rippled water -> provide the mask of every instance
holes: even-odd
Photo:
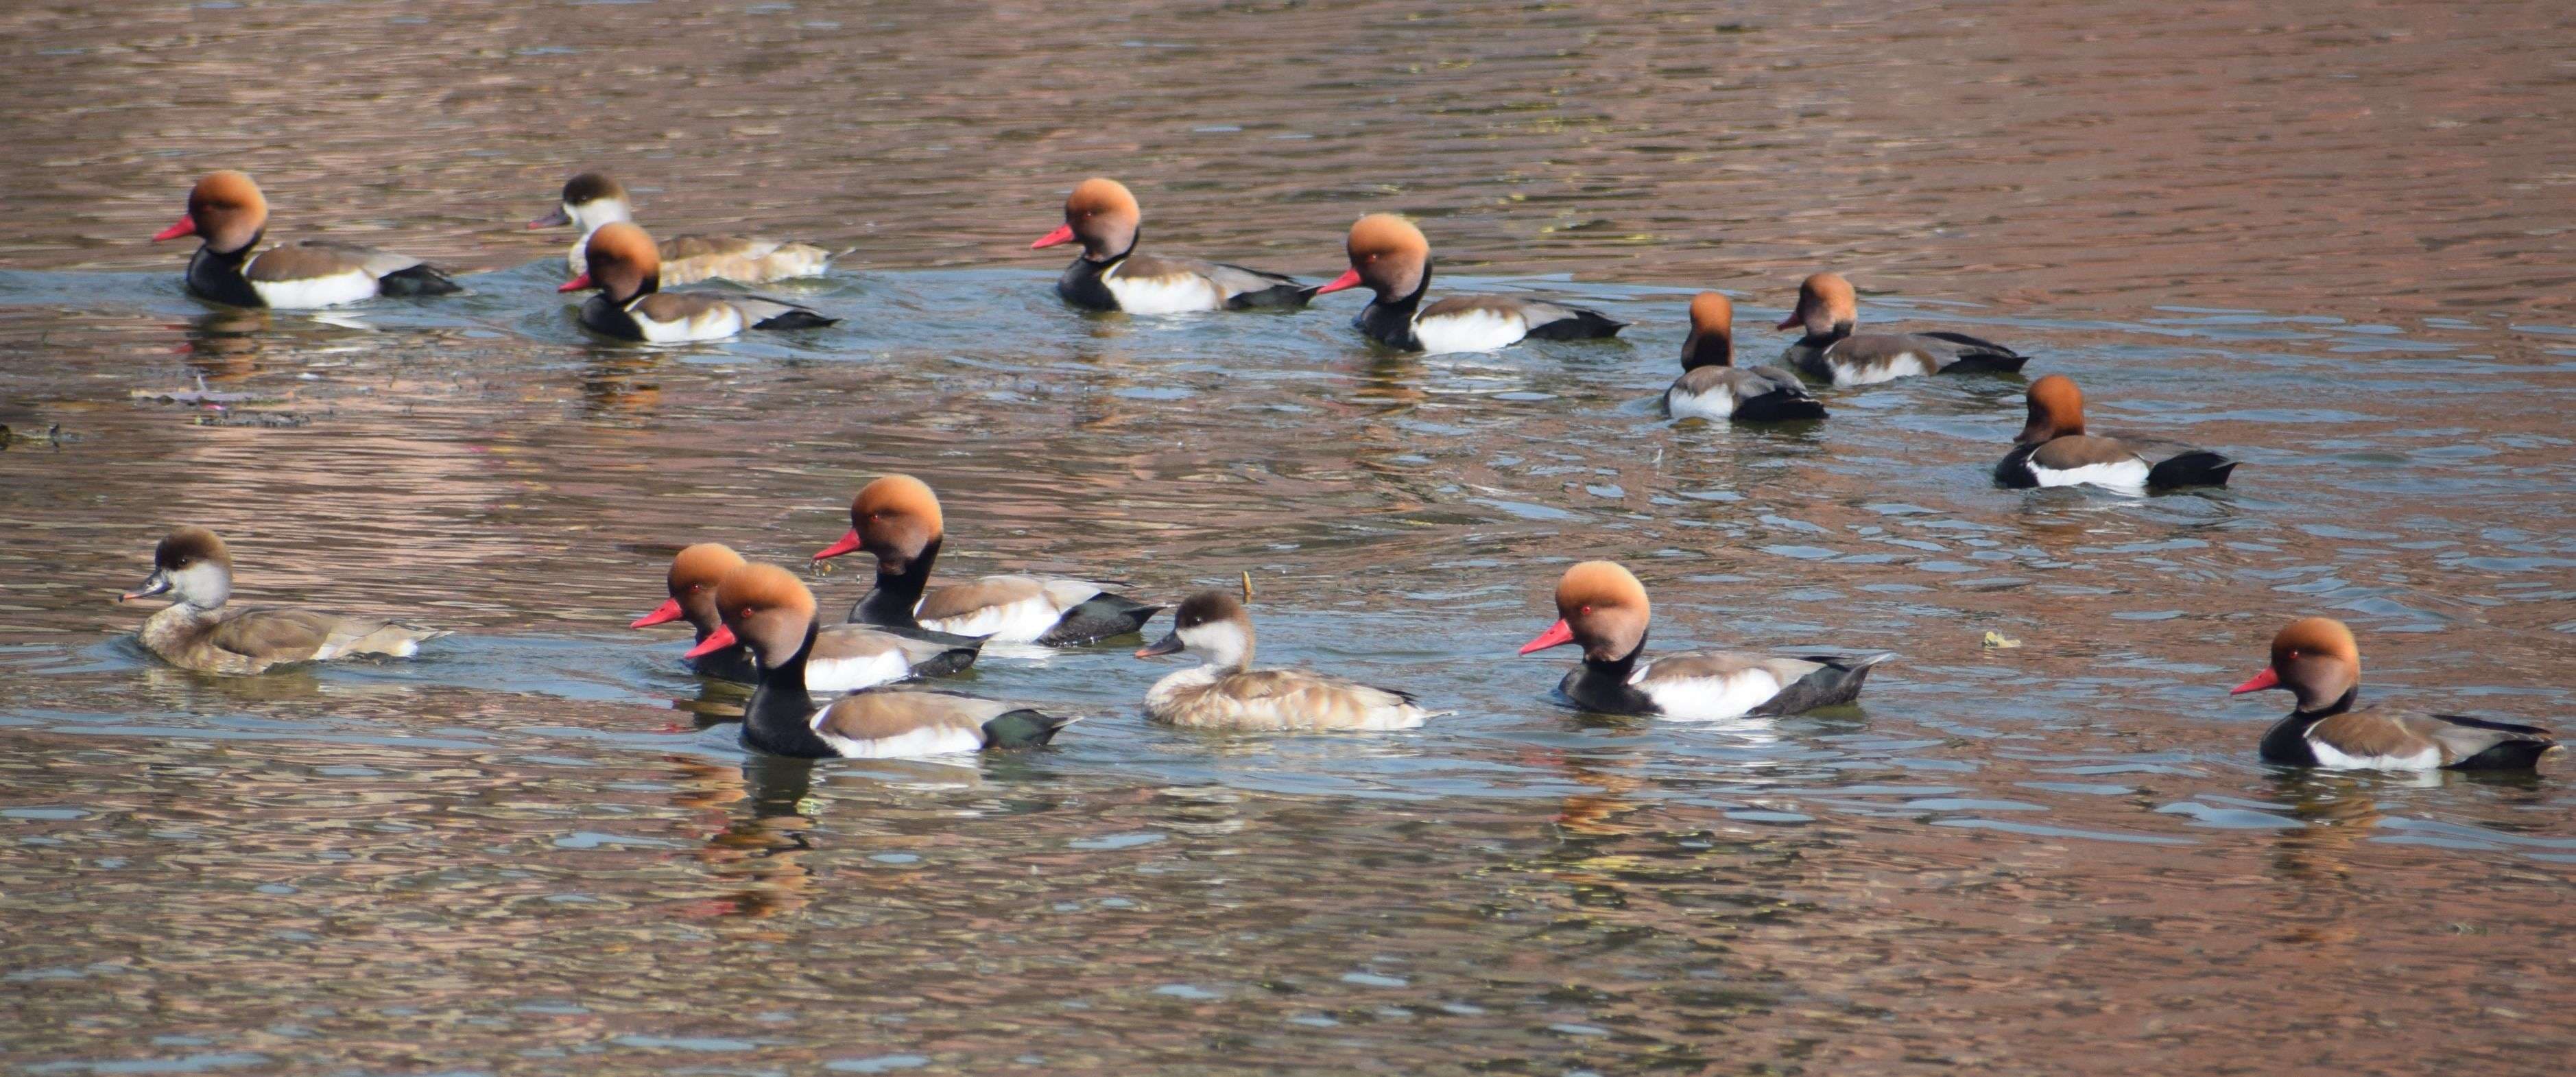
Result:
[[[1383,4],[886,6],[806,3],[98,5],[5,11],[15,178],[0,214],[0,683],[0,1058],[37,1073],[1507,1072],[2557,1072],[2565,1057],[2576,825],[2562,779],[2284,773],[2252,757],[2279,697],[2226,698],[2286,618],[2330,612],[2361,632],[2375,698],[2570,727],[2576,616],[2568,428],[2576,355],[2567,284],[2568,11],[2557,5],[1476,7],[1442,14]],[[1018,568],[1109,576],[1156,597],[1251,576],[1264,654],[1409,688],[1456,715],[1387,737],[1221,738],[1146,727],[1138,701],[1163,666],[1103,648],[983,663],[968,687],[1091,717],[1050,749],[963,766],[747,760],[721,717],[740,695],[682,674],[674,636],[630,631],[678,544],[713,539],[791,565],[839,534],[855,487],[897,468],[929,478],[948,502],[950,574]],[[1801,430],[1729,430],[1659,418],[1691,290],[1731,290],[1756,356],[1803,273],[1827,266],[1863,286],[1864,320],[1997,336],[2085,383],[2098,424],[2224,450],[2247,461],[2229,491],[2143,500],[1994,490],[1986,471],[2020,423],[2018,379],[1921,379],[1832,393],[1833,420]],[[1421,359],[1361,347],[1343,295],[1302,316],[1093,317],[1055,302],[1056,258],[1026,252],[1071,180],[1098,171],[1139,190],[1152,246],[1322,275],[1352,215],[1391,208],[1424,217],[1452,286],[1565,293],[1639,323],[1622,340]],[[551,293],[568,235],[517,230],[585,163],[624,175],[649,226],[757,229],[856,249],[831,278],[775,289],[850,318],[827,332],[698,347],[637,349],[586,340]],[[1579,716],[1546,701],[1567,658],[1514,660],[1565,561],[1623,559],[1655,590],[1658,643],[1897,650],[1856,708],[1723,728]],[[178,521],[232,538],[246,596],[407,615],[460,630],[419,658],[217,680],[160,667],[129,640],[142,612],[112,604]],[[273,234],[358,236],[469,269],[470,297],[313,315],[213,312],[180,294],[181,251],[142,242],[216,166],[258,174],[279,214]],[[828,610],[862,589],[847,573],[816,580]]]

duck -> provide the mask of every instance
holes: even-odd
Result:
[[[929,590],[927,581],[944,540],[944,517],[938,499],[926,482],[900,473],[869,482],[853,499],[850,510],[851,529],[835,543],[812,556],[817,561],[864,550],[878,561],[874,587],[851,608],[850,623],[990,637],[994,640],[1057,647],[1076,646],[1137,632],[1164,606],[1141,603],[1088,581],[1020,575],[995,575]]]
[[[192,235],[201,236],[201,246],[191,258],[184,279],[189,293],[211,302],[247,308],[312,309],[351,303],[380,296],[431,296],[457,293],[464,289],[442,271],[415,258],[342,241],[311,239],[255,252],[268,222],[268,206],[257,184],[246,173],[222,169],[202,177],[190,192],[187,211],[177,222],[151,237],[157,243]]]
[[[756,685],[746,707],[740,742],[754,752],[804,758],[916,758],[1045,745],[1076,718],[1053,716],[1019,705],[949,693],[898,687],[875,687],[818,706],[805,676],[819,630],[814,597],[801,581],[777,566],[752,563],[730,570],[717,585],[715,603],[722,623],[732,637],[705,640],[689,653],[695,659],[740,643],[749,646],[756,669]]]
[[[2540,727],[2452,715],[2403,713],[2356,708],[2361,669],[2356,639],[2346,625],[2327,617],[2309,617],[2292,622],[2273,637],[2268,666],[2230,691],[2232,696],[2273,689],[2293,692],[2296,709],[2269,728],[2259,744],[2260,758],[2274,764],[2330,769],[2427,770],[2528,770],[2559,744],[2549,730]]]
[[[1657,716],[1677,720],[1720,720],[1748,716],[1788,715],[1851,702],[1859,695],[1870,669],[1894,656],[1884,653],[1855,659],[1835,656],[1789,658],[1749,653],[1705,651],[1674,654],[1642,664],[1651,608],[1645,588],[1629,570],[1611,561],[1588,561],[1571,566],[1558,581],[1554,596],[1560,619],[1518,650],[1523,656],[1570,643],[1583,647],[1583,663],[1564,677],[1558,693],[1579,708],[1598,713]]]
[[[1804,335],[1784,351],[1784,364],[1809,378],[1839,386],[1874,384],[1906,376],[1941,373],[2017,373],[2030,358],[2002,345],[1956,332],[1855,335],[1857,305],[1854,287],[1838,273],[1820,272],[1803,280],[1795,309],[1776,327],[1781,330],[1803,329]]]
[[[811,244],[754,237],[682,235],[660,241],[661,283],[672,287],[716,278],[754,285],[825,274],[834,255],[830,250]],[[633,221],[628,193],[616,179],[594,170],[574,175],[563,184],[560,203],[554,211],[527,223],[528,230],[574,225],[582,233],[570,247],[566,261],[571,276],[579,277],[588,271],[586,244],[592,233],[606,224]]]
[[[1136,254],[1142,213],[1132,191],[1114,179],[1093,176],[1074,187],[1064,203],[1064,223],[1029,245],[1038,250],[1078,240],[1083,249],[1057,282],[1057,293],[1067,302],[1086,309],[1143,314],[1163,314],[1223,310],[1294,310],[1302,308],[1317,294],[1317,287],[1303,284],[1294,278],[1226,263]]]
[[[1429,243],[1416,225],[1397,215],[1380,213],[1363,216],[1350,229],[1346,246],[1350,269],[1317,290],[1318,296],[1365,285],[1375,296],[1353,322],[1370,339],[1397,350],[1435,353],[1496,350],[1529,337],[1548,340],[1612,338],[1627,325],[1597,311],[1530,298],[1474,295],[1446,297],[1427,306],[1421,305],[1433,277]]]
[[[1712,290],[1694,296],[1689,306],[1690,330],[1683,343],[1681,359],[1683,373],[1664,394],[1665,408],[1674,419],[1699,418],[1714,421],[1770,421],[1823,419],[1828,413],[1794,373],[1777,367],[1741,368],[1733,365],[1732,331],[1733,305],[1729,298]]]
[[[1188,652],[1202,657],[1203,664],[1163,676],[1146,695],[1146,711],[1150,720],[1181,727],[1253,731],[1372,731],[1409,729],[1421,726],[1429,715],[1409,693],[1365,685],[1305,669],[1251,669],[1255,637],[1248,612],[1233,595],[1212,589],[1187,597],[1174,611],[1171,630],[1163,639],[1133,652],[1138,659]]]
[[[837,625],[818,631],[804,673],[809,689],[840,693],[911,678],[953,675],[973,666],[981,646],[981,639],[932,640],[909,638],[856,625]],[[660,606],[629,624],[638,629],[685,619],[695,630],[693,650],[721,636],[714,649],[688,663],[696,673],[714,678],[748,684],[757,682],[757,671],[748,648],[740,644],[722,622],[715,604],[715,591],[724,575],[747,562],[739,553],[720,543],[699,543],[684,548],[674,557],[666,578],[668,597]]]
[[[2051,374],[2033,383],[2026,391],[2027,421],[2012,450],[1995,468],[1996,481],[2004,487],[2021,489],[2089,484],[2131,494],[2203,486],[2225,486],[2237,462],[2215,452],[2194,449],[2152,464],[2130,446],[2116,439],[2086,434],[2081,391],[2070,377]]]
[[[173,596],[172,603],[148,617],[137,635],[144,647],[171,665],[200,672],[250,676],[282,664],[336,660],[360,655],[415,656],[423,642],[451,634],[447,631],[399,621],[356,618],[292,607],[225,608],[231,592],[233,562],[227,544],[210,529],[184,525],[169,532],[155,547],[153,570],[136,590],[119,596],[122,603],[167,593]]]
[[[839,321],[804,307],[765,297],[704,292],[660,292],[660,253],[648,234],[632,223],[612,222],[593,231],[586,243],[590,270],[557,288],[558,293],[599,288],[579,311],[584,328],[619,339],[657,343],[717,340],[732,337],[745,329],[798,330],[829,326]]]

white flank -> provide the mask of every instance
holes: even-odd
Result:
[[[1866,367],[1835,361],[1829,349],[1827,357],[1835,385],[1839,387],[1880,383],[1902,377],[1933,374],[1938,367],[1930,358],[1915,352],[1902,353],[1883,366]]]
[[[392,652],[395,657],[409,657],[416,656],[419,650],[419,640],[405,639],[396,646]]]
[[[1669,413],[1674,419],[1699,418],[1715,421],[1730,421],[1736,404],[1732,391],[1722,390],[1704,395],[1688,393],[1680,390],[1670,391],[1667,400]]]
[[[379,295],[378,279],[360,270],[353,269],[329,276],[288,281],[250,281],[252,288],[269,307],[279,309],[310,309],[355,302]]]
[[[1437,353],[1498,350],[1526,338],[1528,329],[1525,319],[1518,315],[1480,309],[1416,320],[1412,328],[1425,353]]]
[[[2143,494],[2151,467],[2142,459],[2088,465],[2059,471],[2029,463],[2029,468],[2040,488],[2078,485],[2094,485],[2129,494]]]
[[[2429,770],[2438,768],[2441,764],[2439,748],[2429,746],[2412,756],[2356,756],[2341,751],[2311,733],[2305,738],[2320,767],[2332,769]]]
[[[1784,687],[1775,675],[1763,669],[1746,669],[1721,677],[1647,681],[1651,663],[1633,674],[1630,681],[1655,702],[1663,718],[1681,720],[1722,720],[1741,716],[1778,695]]]
[[[629,313],[641,330],[646,342],[663,343],[714,340],[736,336],[744,328],[744,320],[739,309],[727,303],[713,306],[696,316],[670,322],[656,321],[631,308]]]
[[[1103,274],[1101,279],[1125,313],[1151,315],[1206,311],[1223,309],[1223,297],[1214,282],[1194,274],[1154,278],[1129,278],[1121,275],[1126,266],[1124,262]]]
[[[870,759],[911,758],[978,752],[985,746],[981,730],[970,728],[938,727],[919,729],[890,737],[862,740],[846,738],[818,729],[816,734],[841,757]]]
[[[825,692],[846,692],[902,680],[910,675],[911,669],[898,649],[868,656],[834,659],[808,659],[806,680],[809,690]]]
[[[1033,596],[1019,601],[983,607],[965,614],[937,619],[924,619],[919,622],[924,628],[959,635],[984,635],[1000,642],[1034,642],[1057,624],[1063,618],[1063,610],[1043,596]]]

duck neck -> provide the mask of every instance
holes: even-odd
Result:
[[[879,559],[875,585],[852,609],[849,620],[853,623],[909,628],[920,627],[913,611],[920,602],[944,538],[933,538],[898,571],[890,569]]]
[[[1398,299],[1374,298],[1355,319],[1357,325],[1369,336],[1391,347],[1406,349],[1419,348],[1419,342],[1411,324],[1429,288],[1433,275],[1433,263],[1426,258],[1416,289]]]
[[[2333,702],[2312,710],[2295,710],[2290,717],[2309,722],[2320,720],[2350,711],[2356,705],[2358,693],[2357,684]]]
[[[1560,688],[1567,698],[1584,709],[1605,713],[1652,713],[1656,708],[1651,699],[1631,684],[1630,680],[1646,646],[1646,637],[1641,634],[1637,644],[1621,657],[1613,659],[1596,659],[1587,655],[1580,666],[1566,677]]]
[[[745,709],[742,741],[748,748],[773,754],[812,757],[828,756],[837,754],[814,733],[811,725],[815,706],[805,680],[807,662],[819,628],[809,621],[806,633],[794,653],[775,667],[760,667],[757,684]]]
[[[1732,345],[1731,336],[1718,333],[1695,333],[1687,340],[1682,360],[1682,367],[1686,371],[1705,366],[1732,366]]]

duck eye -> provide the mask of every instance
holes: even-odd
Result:
[[[1593,612],[1593,607],[1589,605],[1585,605],[1580,608],[1579,612],[1587,614]]]

